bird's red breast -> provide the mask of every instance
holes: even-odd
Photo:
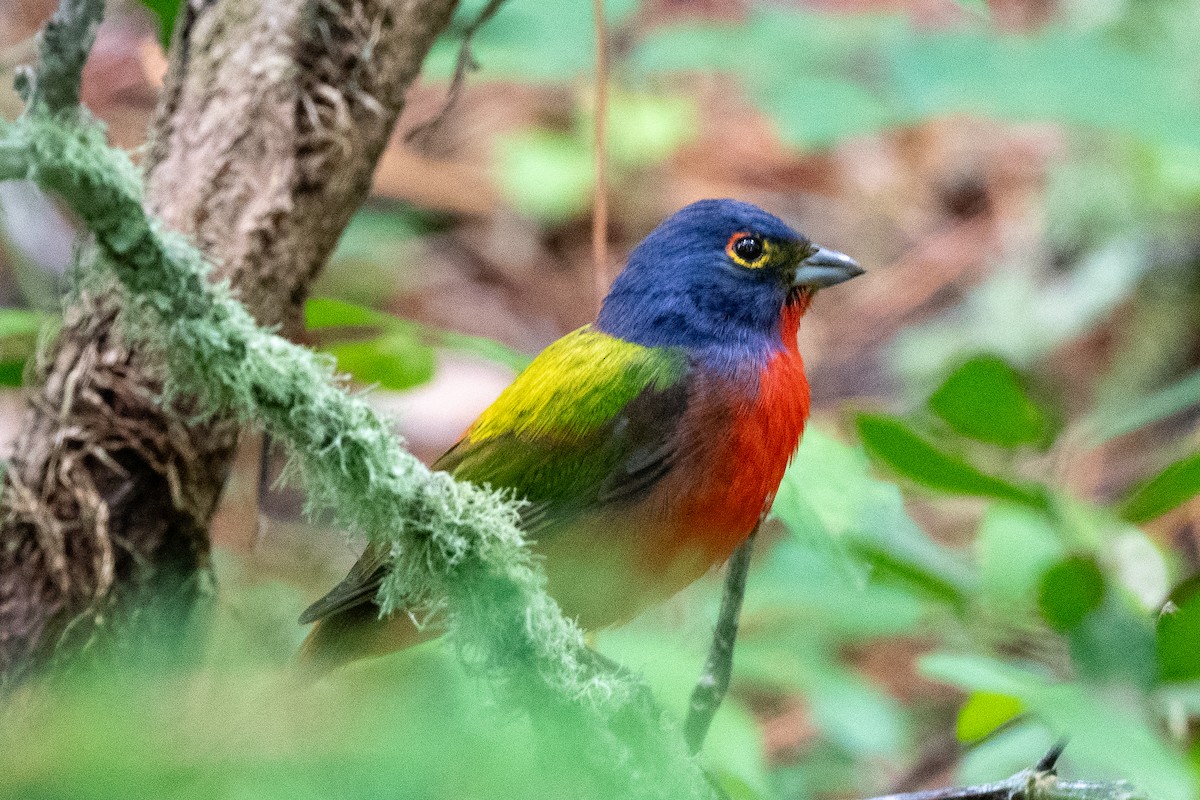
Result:
[[[692,483],[687,489],[681,486],[676,508],[678,516],[675,541],[663,544],[664,556],[683,547],[702,550],[709,566],[720,563],[747,537],[774,496],[788,464],[799,443],[809,411],[810,391],[795,336],[805,306],[797,301],[784,307],[780,322],[781,349],[774,353],[750,385],[740,385],[731,378],[717,377],[701,378],[696,385],[695,420],[686,420],[681,435],[706,444],[693,449],[690,464],[684,465],[677,480]],[[693,421],[697,430],[687,430]]]
[[[759,374],[754,397],[734,401],[730,416],[729,432],[724,449],[713,454],[714,467],[702,491],[698,492],[691,509],[686,512],[699,535],[712,537],[705,543],[715,564],[723,562],[748,535],[764,510],[774,497],[787,466],[799,443],[809,411],[810,393],[803,362],[795,341],[802,308],[797,304],[790,304],[784,309],[780,327],[784,347],[773,355]],[[731,390],[730,395],[736,399],[737,391]]]
[[[676,465],[648,496],[626,508],[586,516],[533,546],[543,557],[552,592],[567,614],[577,617],[585,627],[602,627],[630,619],[637,611],[674,594],[723,561],[748,537],[774,496],[803,430],[809,410],[809,389],[795,335],[805,306],[797,301],[783,310],[780,328],[781,346],[756,375],[727,375],[699,372],[691,383],[687,411],[676,433],[683,446]]]

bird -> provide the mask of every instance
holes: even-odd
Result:
[[[689,204],[666,219],[634,248],[603,301],[595,321],[557,340],[537,356],[432,467],[458,479],[506,490],[525,500],[518,524],[545,569],[549,595],[587,631],[613,626],[668,598],[726,559],[752,532],[771,503],[804,430],[811,396],[797,340],[798,327],[816,292],[865,272],[850,256],[816,245],[777,217],[752,204],[730,199],[708,199]],[[436,635],[436,626],[420,626],[402,611],[382,618],[375,598],[391,560],[387,548],[372,543],[339,584],[303,612],[300,623],[316,623],[301,649],[301,661],[324,672],[354,660],[401,650]]]

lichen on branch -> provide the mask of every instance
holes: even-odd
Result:
[[[55,114],[65,112],[74,113],[79,106],[81,85],[80,76],[104,14],[105,0],[89,0],[85,2],[63,2],[42,30],[37,72],[25,67],[17,73],[16,86],[30,109]]]
[[[639,682],[589,651],[577,626],[565,619],[544,590],[544,574],[532,559],[517,524],[518,504],[513,498],[430,471],[403,448],[393,428],[335,378],[332,361],[258,326],[225,285],[208,282],[210,266],[184,238],[165,230],[142,210],[137,172],[124,154],[107,147],[97,126],[77,126],[36,112],[0,129],[0,179],[26,178],[61,196],[85,220],[94,236],[90,270],[110,270],[125,290],[124,320],[131,339],[162,354],[166,395],[191,395],[205,415],[229,416],[260,427],[291,448],[294,469],[317,505],[332,508],[340,524],[388,547],[393,556],[393,577],[384,584],[380,599],[384,607],[442,611],[450,637],[466,660],[535,714],[550,713],[584,724],[604,746],[590,749],[588,760],[611,775],[645,773],[629,766],[655,764],[656,781],[638,781],[644,796],[703,797],[712,794],[674,725],[663,717]]]

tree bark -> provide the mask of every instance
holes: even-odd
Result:
[[[428,49],[449,21],[458,0],[188,0],[176,29],[167,82],[156,114],[146,168],[146,205],[172,228],[192,236],[260,323],[299,331],[307,291],[351,216],[368,192],[373,171]],[[161,369],[123,343],[119,327],[119,299],[111,293],[80,291],[56,340],[37,360],[29,407],[5,480],[0,523],[0,673],[9,683],[56,654],[68,654],[101,637],[128,603],[169,596],[186,609],[203,584],[195,575],[206,566],[209,548],[207,527],[229,468],[238,428],[228,419],[193,425],[186,399],[167,406],[159,402]]]

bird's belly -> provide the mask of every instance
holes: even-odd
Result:
[[[645,608],[669,598],[722,562],[746,539],[773,498],[799,434],[791,439],[792,445],[772,443],[762,425],[749,425],[718,448],[698,452],[646,497],[619,508],[609,507],[578,518],[533,545],[544,559],[549,591],[568,616],[576,618],[585,629],[624,623]]]
[[[625,622],[648,606],[672,596],[714,566],[724,562],[738,545],[745,541],[772,500],[800,438],[808,412],[809,396],[801,359],[793,347],[780,352],[759,375],[757,396],[749,400],[732,391],[702,391],[692,398],[693,409],[677,434],[692,445],[683,449],[673,469],[645,496],[633,502],[600,508],[571,520],[533,544],[536,551],[543,556],[550,592],[568,616],[574,617],[587,629]]]

